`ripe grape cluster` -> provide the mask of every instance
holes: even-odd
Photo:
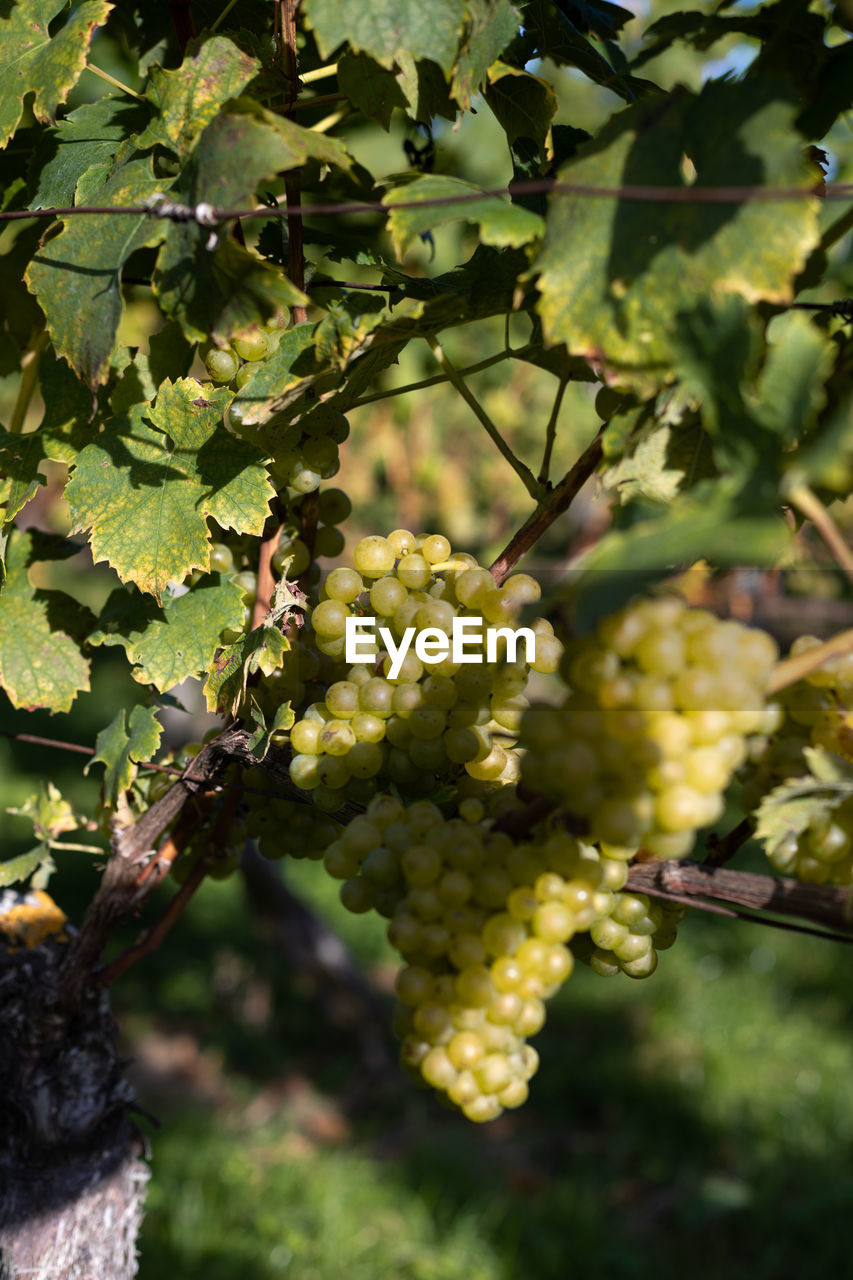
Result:
[[[363,816],[353,819],[327,848],[322,862],[331,876],[344,881],[340,895],[345,906],[356,914],[374,909],[388,919],[388,937],[405,962],[397,977],[395,1025],[405,1065],[475,1121],[485,1121],[524,1103],[539,1058],[528,1042],[545,1024],[545,1003],[571,975],[575,959],[567,943],[577,935],[591,932],[591,963],[601,974],[620,971],[640,978],[654,971],[657,949],[672,942],[671,923],[650,899],[620,892],[627,878],[626,850],[612,856],[583,843],[558,827],[518,841],[486,820],[484,802],[470,796],[459,803],[458,816],[447,818],[429,801],[416,801],[407,808],[393,796],[376,796]]]
[[[680,598],[673,596],[635,602],[600,622],[594,635],[570,646],[561,667],[570,690],[561,706],[534,705],[524,714],[520,742],[526,749],[521,777],[532,787],[554,798],[565,810],[586,825],[593,841],[616,846],[643,846],[660,857],[683,856],[692,848],[697,830],[716,821],[723,811],[723,792],[746,755],[745,737],[761,731],[767,724],[763,692],[777,656],[776,644],[767,634],[733,621],[722,621],[706,610],[691,608]]]
[[[389,651],[377,648],[375,659],[344,666],[346,620],[367,614],[389,630],[397,645],[408,628],[442,639],[451,635],[455,618],[481,616],[489,627],[512,626],[524,604],[539,599],[539,585],[525,573],[511,576],[501,588],[471,555],[453,555],[448,540],[440,535],[416,536],[403,529],[389,535],[365,537],[354,550],[354,567],[336,568],[327,576],[309,628],[318,652],[340,666],[324,697],[308,706],[291,730],[291,779],[301,790],[310,791],[317,806],[333,813],[347,797],[363,802],[390,782],[409,798],[428,794],[442,781],[467,776],[468,783],[504,785],[518,777],[518,759],[513,747],[523,711],[528,704],[524,694],[530,670],[554,672],[563,650],[545,619],[533,624],[536,654],[530,664],[518,653],[486,661],[482,641],[470,645],[466,664],[447,658],[425,665],[410,646],[396,671]]]

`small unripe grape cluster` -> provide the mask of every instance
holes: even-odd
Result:
[[[342,831],[339,824],[310,805],[267,793],[275,790],[275,783],[261,768],[252,768],[245,771],[242,778],[246,834],[257,841],[260,852],[268,859],[279,860],[286,856],[317,861],[322,859],[327,849]]]
[[[353,913],[375,910],[389,919],[388,938],[406,963],[395,981],[399,1005],[395,1019],[404,1064],[474,1120],[483,1122],[523,1103],[539,1059],[527,1042],[545,1023],[545,1000],[555,994],[573,971],[573,957],[567,943],[578,932],[588,930],[606,918],[627,876],[627,861],[603,855],[559,829],[519,844],[486,823],[483,802],[469,797],[459,804],[459,816],[448,819],[429,801],[417,801],[408,808],[388,795],[375,797],[364,815],[351,821],[325,852],[324,867],[342,884],[341,901]]]
[[[774,845],[768,845],[766,851],[768,859],[776,870],[808,884],[846,886],[853,884],[853,800],[845,800],[829,813],[821,811],[814,814],[805,830],[797,834],[790,834]]]
[[[563,650],[548,621],[534,622],[535,656],[530,664],[517,652],[514,661],[501,660],[497,646],[491,662],[470,642],[465,664],[448,658],[425,664],[415,653],[416,638],[426,633],[445,646],[458,617],[483,617],[488,628],[512,626],[524,605],[539,598],[539,585],[525,573],[511,576],[501,588],[471,555],[453,555],[448,540],[440,535],[417,536],[399,529],[387,537],[365,537],[354,549],[354,567],[336,568],[328,575],[310,620],[317,649],[336,663],[344,660],[346,621],[366,614],[388,629],[397,645],[409,627],[417,636],[396,671],[389,652],[378,649],[374,659],[341,668],[341,676],[326,689],[324,700],[311,704],[291,730],[291,777],[296,786],[311,792],[317,806],[333,813],[348,796],[360,800],[391,782],[407,797],[429,794],[439,782],[465,774],[482,784],[506,784],[518,776],[518,759],[512,748],[527,701],[524,694],[530,670],[555,672]]]
[[[335,476],[340,468],[339,447],[349,436],[349,426],[345,415],[328,405],[319,404],[293,422],[277,425],[273,422],[267,425],[267,436],[275,429],[275,448],[269,470],[270,477],[279,491],[290,489],[296,494],[305,495],[318,489],[322,481]]]
[[[209,343],[203,345],[199,352],[207,373],[212,381],[219,384],[233,384],[239,390],[244,386],[253,372],[263,364],[276,350],[289,318],[287,311],[279,313],[268,325],[254,327],[224,347]]]
[[[521,777],[532,788],[554,798],[560,806],[585,823],[593,841],[624,847],[643,846],[660,857],[683,857],[692,848],[697,830],[714,823],[723,811],[723,793],[746,756],[746,735],[761,732],[767,723],[763,692],[778,654],[775,642],[764,632],[720,619],[673,596],[635,602],[599,623],[595,633],[569,648],[562,666],[570,691],[560,707],[536,703],[523,716],[520,744],[526,748]]]
[[[656,971],[659,952],[672,946],[676,938],[677,925],[686,913],[686,907],[652,899],[645,895],[623,891],[616,893],[609,914],[592,925],[589,934],[580,938],[574,948],[575,954],[592,968],[598,975],[607,977],[622,973],[634,979],[647,978]]]

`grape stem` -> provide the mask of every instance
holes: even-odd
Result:
[[[536,501],[540,499],[542,492],[542,485],[537,481],[528,467],[517,458],[499,432],[490,418],[466,384],[447,356],[435,335],[428,335],[426,340],[440,366],[459,394],[472,410],[501,454],[520,478],[531,497]]]
[[[85,69],[123,93],[139,101],[144,101],[143,97],[138,93],[105,71],[90,62],[86,62]]]
[[[153,927],[147,931],[139,942],[128,948],[108,964],[95,971],[93,977],[100,986],[108,986],[139,960],[157,949],[185,909],[194,894],[201,884],[207,873],[207,868],[201,860],[190,872],[187,879],[170,901],[164,913]]]
[[[257,592],[253,607],[250,627],[251,631],[260,626],[268,613],[275,585],[275,580],[272,568],[272,558],[279,544],[283,526],[275,521],[272,531],[261,541],[259,552],[257,575]]]
[[[701,906],[704,898],[788,917],[793,916],[826,926],[834,931],[831,935],[818,931],[821,936],[847,942],[853,941],[853,922],[851,918],[851,895],[849,889],[801,884],[791,879],[752,873],[688,861],[665,860],[638,862],[630,867],[627,883],[628,889],[655,896],[685,902],[692,906]],[[742,918],[775,926],[816,932],[803,926],[750,915]]]
[[[348,407],[352,409],[374,402],[449,382],[451,379],[443,373],[427,378],[356,399]],[[474,364],[456,371],[460,379],[481,371],[512,357],[522,358],[533,347],[529,344],[523,347],[513,350],[508,349]],[[319,287],[334,284],[338,286],[359,289],[365,288],[380,291],[391,291],[391,286],[363,286],[357,283],[333,282],[312,282],[312,287]]]
[[[765,690],[766,696],[772,696],[789,686],[804,678],[829,661],[853,651],[853,629],[847,629],[814,648],[782,660],[775,666]]]
[[[804,517],[812,523],[823,541],[850,583],[853,584],[853,553],[847,545],[838,527],[827,509],[812,490],[806,484],[798,484],[790,487],[787,494],[788,500]]]
[[[489,568],[499,587],[514,566],[535,544],[560,515],[566,511],[582,487],[593,473],[600,460],[602,451],[601,438],[604,426],[595,439],[590,443],[557,486],[550,490],[524,525],[520,528]]]
[[[552,408],[546,428],[546,441],[538,479],[540,484],[546,484],[549,476],[552,453],[556,437],[556,426],[566,387],[569,380],[561,377],[556,392]]]
[[[49,338],[46,328],[38,336],[21,360],[22,376],[9,427],[10,434],[20,434],[23,430],[28,409],[37,383],[40,358]]]

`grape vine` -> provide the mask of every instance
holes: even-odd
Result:
[[[105,718],[89,756],[102,784],[97,808],[81,815],[48,782],[17,814],[33,822],[36,844],[0,863],[0,885],[44,890],[56,862],[72,849],[109,854],[89,911],[63,943],[60,989],[67,1014],[162,943],[203,881],[241,874],[249,847],[273,862],[304,857],[337,882],[347,911],[379,914],[400,961],[393,1024],[405,1068],[473,1122],[490,1120],[527,1099],[547,1007],[580,962],[602,977],[649,978],[690,906],[851,938],[845,903],[853,878],[853,631],[847,630],[852,573],[844,506],[853,476],[850,237],[853,152],[842,125],[853,99],[853,44],[839,16],[786,5],[792,61],[777,41],[745,9],[646,24],[616,5],[447,0],[429,25],[417,0],[388,0],[389,22],[332,0],[236,5],[139,6],[139,24],[106,3],[15,0],[0,20],[2,166],[0,374],[11,379],[0,440],[0,684],[10,709],[67,715],[108,648],[120,648],[146,699]],[[760,611],[770,601],[797,600],[797,572],[822,582],[836,620],[814,636],[807,601],[793,635]],[[166,744],[162,711],[192,681],[217,721],[205,740]],[[104,960],[115,932],[169,876],[175,897],[132,948]],[[703,54],[729,35],[758,43],[759,55],[740,76],[702,77]],[[698,91],[637,74],[665,52],[690,58]],[[433,392],[425,447],[400,406]],[[765,878],[727,866],[751,840],[767,855]],[[88,59],[95,40],[122,54],[124,80]],[[93,591],[60,589],[82,548]],[[484,138],[479,168],[449,122]],[[584,75],[592,106],[579,114],[573,75]]]

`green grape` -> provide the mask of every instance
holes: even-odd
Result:
[[[207,372],[212,381],[220,383],[229,383],[235,376],[239,367],[239,362],[235,353],[227,348],[209,347],[202,358]]]
[[[210,572],[225,574],[232,572],[234,568],[234,559],[231,549],[223,543],[212,543],[210,550],[210,561],[209,568]]]
[[[280,575],[286,572],[291,580],[297,578],[307,570],[311,562],[311,554],[306,544],[297,538],[281,541],[272,556],[272,567],[275,572]]]
[[[319,557],[330,558],[335,558],[341,555],[345,547],[345,539],[338,529],[332,526],[319,527],[316,533],[314,545],[315,555]]]
[[[270,351],[270,343],[268,335],[259,329],[258,331],[239,337],[233,341],[233,347],[236,353],[242,360],[252,362],[263,362]]]
[[[342,490],[333,488],[322,492],[319,498],[319,518],[321,523],[327,525],[338,525],[344,523],[351,513],[352,509],[351,501]]]

